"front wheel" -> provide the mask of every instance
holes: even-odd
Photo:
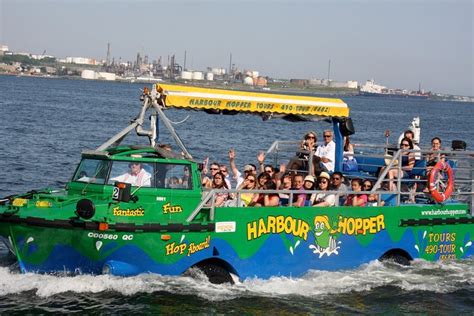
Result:
[[[213,264],[209,263],[203,263],[205,264],[200,264],[196,267],[200,270],[205,274],[211,283],[216,284],[220,284],[227,283],[234,284],[234,282],[230,273],[224,268],[218,265]]]

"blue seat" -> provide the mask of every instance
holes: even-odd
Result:
[[[415,164],[410,174],[413,179],[415,176],[424,177],[426,176],[426,173],[427,161],[423,159],[421,160],[415,160]]]

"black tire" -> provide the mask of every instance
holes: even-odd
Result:
[[[386,261],[391,261],[404,266],[409,266],[410,264],[410,260],[406,257],[400,254],[394,253],[390,254],[387,254],[381,257],[379,260],[383,262]]]
[[[234,282],[230,273],[224,268],[215,264],[205,263],[206,264],[201,264],[197,266],[207,277],[208,278],[210,283],[216,284],[220,284],[227,283],[234,284]]]

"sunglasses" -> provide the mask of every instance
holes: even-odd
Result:
[[[342,179],[338,177],[334,177],[334,178],[331,179],[334,180],[340,181]]]
[[[255,179],[247,179],[249,182],[254,183],[255,181]]]
[[[323,135],[323,137],[328,138],[332,136],[333,135]]]
[[[364,188],[369,188],[369,189],[373,187],[370,185],[363,185]]]
[[[220,169],[218,168],[210,168],[210,170],[217,171]]]
[[[402,142],[401,147],[408,147],[411,145],[403,143]]]
[[[315,139],[315,137],[313,136],[308,136],[304,139]]]
[[[322,184],[326,183],[327,185],[328,181],[326,180],[320,180],[319,183],[324,183]]]

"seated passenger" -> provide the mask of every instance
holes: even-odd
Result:
[[[323,131],[324,143],[318,146],[316,152],[315,158],[313,161],[315,165],[315,172],[321,169],[316,165],[319,163],[323,171],[333,172],[334,170],[335,155],[336,145],[333,139],[333,132],[329,129]]]
[[[315,182],[315,180],[313,176],[311,175],[307,175],[304,179],[303,189],[307,191],[311,191],[314,190]],[[310,206],[312,205],[315,198],[315,194],[307,193],[306,192],[306,196],[304,205],[306,206]]]
[[[414,153],[415,159],[416,160],[421,160],[422,156],[420,150],[421,150],[419,146],[416,143],[414,139],[414,132],[411,130],[406,130],[404,133],[404,137],[409,139],[412,141],[413,145],[413,149],[419,151]]]
[[[212,188],[214,189],[218,189],[223,190],[228,189],[227,185],[225,181],[225,177],[221,172],[217,172],[214,176],[212,182]],[[223,206],[225,202],[229,199],[229,194],[226,192],[220,192],[215,194],[215,200],[214,205],[217,206]]]
[[[442,143],[440,138],[438,137],[434,137],[431,141],[431,153],[427,155],[426,159],[427,161],[427,171],[430,171],[435,164],[439,161],[445,161],[445,155],[438,152],[442,150],[441,145]]]
[[[335,206],[336,197],[335,194],[322,192],[315,195],[314,206],[316,207],[320,207]],[[321,173],[318,178],[318,184],[319,190],[323,191],[327,191],[329,190],[330,178],[329,174],[325,172],[321,172]]]
[[[346,200],[344,205],[349,206],[366,206],[367,202],[367,196],[368,195],[364,194],[352,193],[354,194],[349,194],[349,195]],[[362,187],[362,180],[357,178],[353,179],[352,179],[351,183],[352,191],[355,192],[360,192]]]
[[[216,173],[217,173],[220,171],[220,167],[219,163],[215,162],[212,162],[210,166],[210,177],[207,176],[207,170],[205,169],[203,170],[202,185],[205,188],[212,188],[213,186],[213,179]]]
[[[369,193],[367,199],[367,206],[384,206],[385,203],[382,199],[379,204],[378,199],[378,194],[373,193]],[[367,179],[363,181],[362,187],[362,191],[371,191],[373,187],[373,184],[371,180]]]
[[[146,171],[143,167],[141,163],[136,162],[132,162],[128,164],[129,168],[130,168],[128,172],[117,177],[110,179],[116,181],[128,183],[134,186],[138,186],[142,187],[143,186],[147,187],[151,186],[151,174]]]
[[[339,197],[339,205],[343,205],[346,198],[347,187],[344,183],[344,177],[342,173],[338,171],[335,171],[331,176],[331,188],[332,190],[340,192]]]
[[[400,149],[403,150],[400,157],[401,161],[401,175],[399,172],[399,166],[393,167],[388,171],[389,183],[389,191],[396,191],[397,187],[393,179],[398,178],[408,178],[415,164],[415,157],[413,152],[408,152],[407,150],[413,150],[413,144],[411,140],[407,138],[403,138],[400,144]]]
[[[255,175],[250,173],[251,174],[248,174],[239,187],[238,190],[255,190],[256,188],[256,179]],[[243,206],[250,206],[255,197],[255,196],[259,195],[256,193],[241,193],[240,196],[241,201]]]
[[[291,190],[293,180],[291,175],[289,174],[285,174],[282,179],[281,182],[281,184],[279,188],[281,190]],[[279,193],[280,204],[283,206],[287,206],[289,205],[289,201],[290,195],[287,193]]]
[[[263,206],[278,206],[279,204],[279,196],[277,193],[273,192],[271,193],[265,193],[264,196],[264,201]],[[264,189],[267,190],[276,190],[276,186],[274,182],[273,181],[269,181],[264,185]]]
[[[292,190],[303,191],[304,191],[303,185],[304,181],[303,175],[299,174],[296,174],[293,179]],[[305,205],[304,204],[306,199],[306,194],[304,193],[294,193],[293,196],[293,200],[291,204],[291,206],[297,206],[301,207]]]
[[[309,165],[308,164],[309,156],[309,152],[313,152],[315,155],[317,148],[317,134],[311,130],[310,132],[306,133],[303,140],[300,145],[299,151],[297,152],[295,157],[290,160],[287,167],[288,171],[298,172],[308,170]]]

